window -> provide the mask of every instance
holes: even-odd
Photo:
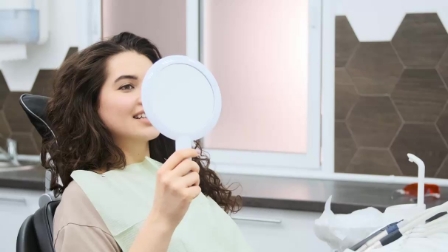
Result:
[[[210,153],[215,170],[223,172],[270,174],[289,174],[302,170],[322,171],[321,154],[321,57],[321,17],[322,1],[288,0],[283,1],[267,0],[262,2],[254,0],[229,0],[223,1],[211,0],[209,1],[191,1],[187,7],[187,49],[187,55],[199,59],[212,71],[220,86],[223,104],[220,120],[212,132],[203,139],[204,147]]]

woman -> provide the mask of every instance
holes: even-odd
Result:
[[[57,138],[43,141],[42,161],[52,173],[51,188],[57,196],[63,194],[54,218],[54,245],[57,252],[86,251],[103,251],[162,252],[187,251],[191,252],[250,251],[236,226],[227,213],[239,211],[240,198],[232,195],[231,191],[223,186],[215,172],[209,169],[209,159],[203,155],[198,141],[195,149],[175,151],[174,142],[159,133],[145,117],[140,96],[142,80],[146,72],[161,56],[156,46],[147,40],[125,31],[107,40],[99,42],[69,57],[58,70],[54,86],[54,94],[47,107],[47,116]],[[51,157],[47,160],[48,153]]]

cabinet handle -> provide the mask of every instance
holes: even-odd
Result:
[[[251,221],[255,222],[270,223],[276,223],[278,224],[282,222],[281,220],[275,219],[270,219],[258,218],[242,217],[236,216],[232,216],[232,219],[236,220]]]

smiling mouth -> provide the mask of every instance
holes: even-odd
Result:
[[[146,118],[146,117],[145,113],[141,113],[143,114],[139,114],[132,117],[135,119],[139,119]]]

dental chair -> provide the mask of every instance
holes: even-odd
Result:
[[[17,237],[16,246],[16,252],[54,252],[53,241],[53,219],[56,209],[59,204],[59,199],[55,198],[53,194],[49,190],[50,171],[47,171],[45,181],[45,192],[39,199],[39,209],[32,215],[25,219],[21,226]],[[22,94],[20,98],[19,102],[31,122],[43,139],[54,137],[53,131],[52,131],[47,122],[45,114],[46,106],[49,99],[48,97],[29,94]]]

